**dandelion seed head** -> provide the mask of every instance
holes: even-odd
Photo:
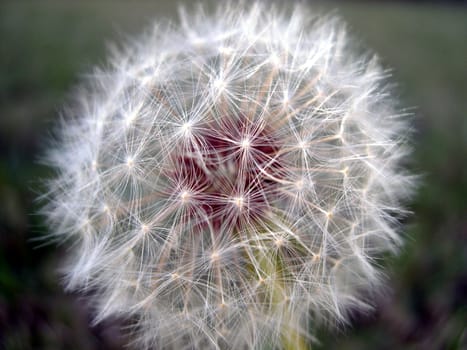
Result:
[[[380,285],[381,269],[374,263],[381,254],[394,251],[401,242],[398,219],[406,213],[402,204],[413,186],[412,177],[403,170],[409,127],[385,84],[386,75],[375,59],[358,56],[339,19],[311,13],[299,4],[293,12],[255,3],[247,6],[229,3],[210,15],[200,8],[193,15],[181,10],[180,26],[143,35],[113,57],[111,67],[91,79],[72,114],[82,116],[64,121],[59,145],[48,157],[58,174],[50,183],[49,202],[44,209],[57,237],[73,242],[66,275],[69,288],[94,291],[98,321],[112,315],[132,316],[140,348],[247,349],[275,343],[280,349],[285,339],[313,339],[313,329],[318,321],[344,322],[350,309],[369,307],[363,293]]]

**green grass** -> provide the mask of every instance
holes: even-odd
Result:
[[[411,207],[415,214],[410,218],[407,243],[400,256],[385,262],[391,267],[390,282],[393,292],[378,298],[378,311],[371,317],[356,316],[353,325],[335,333],[319,330],[322,345],[314,349],[459,349],[466,344],[467,309],[465,296],[467,287],[467,94],[467,7],[408,6],[403,4],[347,4],[343,7],[334,2],[320,7],[336,10],[348,22],[351,33],[361,39],[362,46],[372,48],[382,59],[383,65],[392,71],[403,106],[414,112],[414,171],[423,175],[423,183]],[[17,1],[0,3],[0,195],[2,202],[0,209],[0,349],[2,338],[7,349],[60,349],[69,346],[76,349],[121,348],[119,341],[112,341],[102,328],[88,328],[88,317],[76,303],[76,297],[64,294],[54,271],[59,265],[63,248],[52,246],[36,249],[37,243],[30,240],[45,233],[41,219],[33,214],[38,207],[34,200],[38,178],[46,176],[48,171],[37,162],[63,103],[75,84],[97,64],[104,65],[108,42],[123,40],[149,25],[154,17],[161,19],[174,18],[177,4],[173,1],[98,1]]]

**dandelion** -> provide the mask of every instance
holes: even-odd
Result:
[[[58,239],[72,242],[71,256],[65,270],[69,289],[93,291],[98,321],[111,315],[132,316],[140,348],[172,349],[234,349],[261,348],[306,349],[318,321],[343,322],[350,308],[368,308],[363,293],[378,286],[382,274],[375,261],[383,252],[394,251],[401,242],[397,221],[404,211],[400,204],[411,188],[412,178],[400,168],[406,153],[407,124],[384,83],[386,75],[374,58],[360,56],[353,51],[342,24],[336,18],[315,16],[298,6],[292,13],[256,4],[243,9],[230,3],[209,17],[200,7],[193,16],[181,11],[181,25],[163,31],[158,27],[113,56],[111,67],[94,74],[89,85],[79,91],[77,101],[60,129],[61,141],[48,158],[59,173],[51,182],[45,211]]]

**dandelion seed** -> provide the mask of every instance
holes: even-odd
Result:
[[[219,52],[222,54],[228,55],[234,52],[233,48],[226,46],[222,46],[219,48]]]
[[[190,197],[190,193],[187,191],[183,191],[180,196],[181,199],[184,203],[188,201]]]
[[[270,59],[269,59],[272,65],[276,67],[280,67],[281,63],[281,60],[279,56],[275,53],[273,53],[272,55],[271,53]]]
[[[243,207],[244,203],[244,198],[241,196],[237,197],[234,197],[232,200],[232,201],[235,205],[236,206],[240,209]]]
[[[148,225],[144,224],[142,225],[141,226],[141,232],[142,234],[146,234],[150,231],[150,227]]]
[[[284,244],[285,243],[283,238],[280,238],[276,239],[274,243],[275,243],[275,245],[279,248],[283,246]]]
[[[302,190],[304,185],[304,181],[301,179],[295,182],[295,188],[298,190]]]
[[[213,262],[217,262],[219,260],[219,256],[220,257],[218,252],[213,252],[211,255],[211,261]]]
[[[250,146],[250,140],[247,138],[246,138],[242,140],[240,144],[242,149],[247,150]]]
[[[303,150],[306,150],[307,148],[307,143],[305,141],[301,141],[298,143],[298,147]]]
[[[132,169],[134,166],[134,161],[133,157],[130,156],[126,158],[126,164],[129,169]]]

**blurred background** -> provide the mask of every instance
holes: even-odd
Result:
[[[318,336],[321,342],[312,349],[467,349],[467,10],[466,1],[363,2],[332,1],[313,4],[321,10],[334,10],[346,20],[354,37],[361,39],[361,43],[381,56],[385,68],[391,68],[403,105],[414,113],[414,160],[411,166],[413,172],[423,175],[423,183],[409,207],[415,213],[406,221],[407,241],[400,255],[386,260],[390,290],[376,300],[376,312],[366,315],[355,312],[350,326],[331,331],[319,328]],[[91,327],[92,311],[86,307],[83,296],[64,292],[57,272],[66,250],[64,246],[42,245],[36,239],[48,233],[41,217],[36,214],[40,206],[35,200],[42,187],[40,179],[46,179],[52,172],[39,162],[63,104],[75,84],[95,65],[105,65],[107,44],[141,31],[156,18],[175,18],[177,1],[0,1],[0,349],[124,349],[127,340],[119,328],[124,324],[118,320],[110,320]]]

